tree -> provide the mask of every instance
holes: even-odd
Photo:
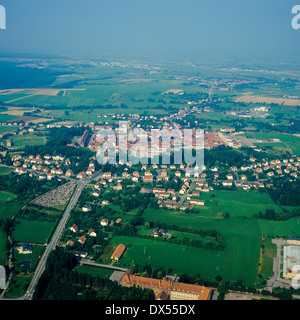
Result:
[[[224,215],[225,220],[226,219],[229,219],[230,217],[230,215],[228,211],[226,211]]]
[[[144,224],[145,229],[148,229],[146,230],[150,229],[150,222],[146,221]]]

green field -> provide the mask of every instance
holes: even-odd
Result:
[[[15,116],[4,114],[0,114],[0,122],[4,122],[12,120],[17,118],[17,116]]]
[[[295,135],[279,133],[277,132],[256,132],[249,135],[245,135],[250,137],[249,138],[253,137],[256,139],[280,139],[281,142],[277,143],[277,142],[268,144],[264,145],[266,146],[278,147],[283,146],[291,148],[291,149],[296,155],[300,155],[300,137],[295,136]],[[255,143],[263,146],[264,144],[260,143]]]
[[[28,242],[32,243],[45,244],[47,240],[48,242],[50,239],[50,237],[56,225],[55,223],[49,222],[45,222],[33,221],[22,219],[16,219],[17,224],[15,229],[13,232],[13,237],[16,242]]]
[[[14,200],[16,197],[17,196],[13,194],[8,192],[2,191],[0,191],[0,203],[2,202],[6,203],[5,202]]]
[[[14,126],[0,126],[0,134],[2,134],[6,132],[12,131],[20,127]],[[4,115],[0,115],[0,117],[2,116]]]
[[[273,260],[274,258],[277,254],[277,247],[276,245],[272,243],[270,238],[266,238],[262,243],[263,244],[262,255],[261,267],[260,272],[262,276],[261,278],[263,279],[267,279],[267,278],[272,276],[273,272]]]
[[[76,266],[74,270],[79,272],[82,273],[91,275],[97,277],[105,278],[109,278],[112,274],[114,271],[115,270],[103,268],[90,266],[86,265],[78,265],[80,266]]]
[[[212,279],[219,275],[226,279],[243,279],[248,283],[254,283],[257,270],[259,250],[259,243],[255,243],[254,237],[250,236],[247,240],[247,245],[236,239],[234,239],[235,244],[234,247],[223,252],[194,248],[171,244],[153,240],[146,240],[137,238],[123,237],[116,237],[111,240],[116,244],[122,243],[129,247],[125,255],[120,262],[123,266],[130,267],[137,263],[145,265],[150,264],[155,268],[163,267],[172,269],[172,274],[181,274],[179,273],[195,274],[199,273],[204,276]],[[241,253],[246,247],[248,248],[247,252],[242,255]],[[241,258],[243,258],[244,263],[241,263]],[[244,267],[247,263],[247,268]]]
[[[14,136],[11,138],[12,142],[16,148],[22,148],[26,146],[35,146],[44,145],[46,142],[46,137],[37,135],[32,133],[29,133],[29,134],[22,136]]]
[[[300,236],[300,225],[299,218],[295,218],[288,221],[281,222],[257,219],[252,216],[260,210],[263,211],[268,208],[280,209],[272,201],[268,195],[264,193],[257,193],[221,191],[215,192],[216,196],[222,209],[230,212],[230,219],[201,218],[199,215],[185,214],[174,214],[170,211],[166,210],[153,210],[149,208],[144,212],[143,216],[145,220],[154,222],[206,230],[216,230],[223,235],[226,249],[222,252],[218,253],[218,260],[216,257],[216,252],[190,248],[197,251],[196,259],[182,254],[178,248],[179,252],[173,256],[172,263],[174,272],[185,272],[195,273],[197,269],[201,274],[213,277],[220,275],[225,279],[238,280],[242,279],[249,284],[257,282],[257,277],[261,239],[261,235],[273,237],[277,236],[282,237]],[[170,265],[170,263],[163,252],[153,252],[152,258],[157,265],[161,262],[161,266]],[[132,239],[131,243],[135,249],[129,249],[128,254],[129,258],[134,259],[132,256],[138,248],[135,248],[135,241],[140,242],[139,240]],[[186,263],[186,269],[180,264],[183,259]],[[270,266],[268,266],[262,272],[269,273]],[[131,259],[126,258],[122,263],[127,263]],[[135,258],[136,263],[140,263],[137,255]],[[197,260],[206,260],[206,265]],[[177,246],[174,245],[162,243],[160,245]],[[145,258],[141,255],[141,260],[145,263]],[[154,253],[158,260],[154,260]],[[195,268],[191,267],[192,264]]]
[[[215,190],[214,193],[222,210],[223,214],[227,211],[229,212],[231,217],[253,217],[254,214],[258,214],[260,210],[263,213],[267,209],[273,209],[276,211],[282,211],[273,201],[270,197],[268,193],[250,192],[224,191],[219,191]]]

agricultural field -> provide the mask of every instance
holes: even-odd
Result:
[[[8,115],[6,114],[1,114],[0,112],[0,122],[5,122],[13,120],[17,118],[17,116]]]
[[[1,109],[0,121],[21,120],[34,122],[37,129],[39,122],[50,122],[70,121],[87,123],[116,124],[115,114],[125,114],[124,119],[130,114],[161,116],[183,112],[184,116],[178,119],[178,124],[184,128],[195,120],[208,131],[225,127],[235,127],[236,131],[246,126],[251,127],[244,135],[253,140],[253,144],[273,152],[291,152],[300,156],[300,137],[290,134],[256,131],[256,121],[268,129],[278,115],[280,125],[290,126],[291,117],[300,114],[297,99],[282,99],[278,88],[272,90],[272,85],[267,82],[259,87],[238,89],[210,88],[211,77],[229,74],[222,70],[210,70],[205,67],[178,64],[153,71],[130,67],[104,67],[78,66],[78,73],[68,74],[63,68],[53,74],[45,75],[45,87],[32,84],[29,88],[9,89],[0,90],[0,102],[10,103]],[[127,246],[126,254],[114,265],[128,267],[138,264],[167,269],[173,274],[200,274],[202,278],[214,279],[219,275],[225,280],[242,280],[248,285],[262,285],[262,280],[271,275],[275,248],[271,241],[272,237],[300,236],[299,217],[283,222],[258,219],[254,216],[271,208],[278,212],[283,209],[273,201],[268,193],[256,192],[214,190],[208,193],[202,192],[196,199],[205,200],[205,206],[195,206],[192,212],[147,208],[142,213],[138,205],[130,206],[136,208],[126,213],[110,199],[111,204],[103,208],[95,207],[103,194],[87,202],[94,202],[92,214],[96,213],[111,220],[122,219],[122,223],[98,228],[96,238],[89,238],[81,248],[100,262],[111,263],[111,254],[120,242]],[[28,217],[20,210],[25,204],[13,194],[5,191],[0,191],[0,218],[10,218],[18,212],[12,232],[12,241],[35,243],[34,248],[43,248],[50,239],[65,206],[57,206],[53,208],[39,208],[27,203]],[[15,135],[11,137],[15,150],[9,150],[9,156],[19,153],[26,146],[42,146],[47,143],[47,131],[36,131],[23,136]],[[240,119],[227,111],[246,111],[270,102],[270,115],[267,119],[249,118]],[[113,270],[84,266],[75,267],[78,272],[109,278]],[[218,244],[218,239],[197,235],[202,231],[215,230],[221,235],[225,248],[222,252],[206,245]],[[169,235],[163,235],[162,239],[146,238],[159,223],[169,225]],[[7,295],[12,297],[22,292],[26,283],[24,279],[16,277]],[[7,239],[0,231],[0,263],[7,258],[1,253],[6,251]],[[85,232],[80,221],[84,221],[81,202],[74,210],[79,227]],[[212,71],[205,87],[200,85],[199,73],[207,74],[207,70]],[[30,200],[41,191],[45,192],[52,188],[49,181],[25,200]],[[15,254],[17,271],[21,270],[20,264],[28,258]],[[0,133],[13,130],[14,126],[1,126]],[[164,118],[157,121],[159,127],[165,122],[173,122]],[[0,175],[8,174],[10,169],[0,168]],[[79,249],[81,245],[77,243],[78,238],[75,233],[72,237]],[[275,139],[280,141],[265,141],[261,143],[254,140]],[[142,119],[140,123],[147,125],[147,119]],[[239,149],[244,155],[249,151],[245,149]],[[199,241],[190,242],[188,247],[186,239]],[[207,99],[209,90],[213,100]],[[112,185],[103,190],[112,191]],[[295,207],[285,206],[291,212]],[[38,253],[34,258],[34,265],[38,259]],[[116,211],[112,215],[108,208]],[[100,226],[96,220],[94,228]],[[73,223],[72,216],[68,223]],[[289,94],[294,94],[291,88]]]
[[[270,97],[257,96],[249,95],[245,95],[241,97],[240,97],[235,100],[237,102],[251,103],[268,104],[272,104],[272,103],[281,105],[290,106],[300,106],[300,100],[298,99],[286,99]]]

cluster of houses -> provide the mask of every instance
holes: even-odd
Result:
[[[81,235],[77,240],[79,243],[84,244],[86,242],[87,238],[87,236],[94,237],[98,236],[97,235],[93,228],[90,228],[87,232],[87,234],[85,235]],[[79,227],[75,224],[74,224],[68,229],[70,230],[74,233],[80,232],[79,231]],[[66,242],[66,246],[71,246],[71,248],[74,244],[74,242],[73,240],[69,240]]]
[[[221,184],[229,187],[233,186],[240,187],[246,190],[253,188],[261,188],[270,187],[272,186],[271,182],[266,184],[263,182],[274,177],[280,177],[287,176],[291,179],[295,179],[298,178],[300,167],[300,157],[271,160],[270,161],[266,159],[259,163],[254,157],[250,157],[250,164],[243,165],[239,168],[233,166],[229,169],[235,173],[236,179],[234,179],[234,176],[231,172],[226,175],[227,180],[218,181],[219,175],[219,167],[213,167],[209,170],[214,171],[214,184],[217,185]],[[255,181],[246,181],[249,179],[245,173],[250,174],[255,177]],[[263,173],[265,179],[261,179]]]
[[[77,241],[82,244],[85,244],[87,237],[97,237],[97,234],[93,228],[90,228],[86,233],[85,235],[81,235],[81,236],[77,238]],[[100,226],[104,227],[111,226],[115,223],[119,224],[123,221],[122,220],[121,218],[116,219],[116,221],[110,221],[109,223],[109,220],[105,218],[104,218],[100,220]],[[75,234],[82,230],[79,229],[78,225],[74,224],[68,229],[71,231]],[[71,246],[71,248],[74,244],[74,242],[73,240],[69,240],[66,242],[66,246]]]
[[[170,234],[169,234],[167,229],[160,228],[156,228],[152,230],[150,234],[152,235],[150,236],[157,237],[166,236],[170,236]]]
[[[65,155],[52,155],[46,154],[43,158],[39,155],[35,156],[31,155],[27,157],[23,157],[23,159],[21,155],[14,155],[11,159],[15,168],[15,172],[21,175],[27,173],[31,171],[39,173],[39,179],[43,179],[52,180],[56,176],[60,176],[71,177],[81,179],[87,176],[91,176],[95,171],[94,159],[91,159],[89,166],[86,172],[81,172],[76,176],[71,169],[67,169],[71,164],[70,159],[66,159]]]
[[[297,178],[298,176],[297,172],[300,170],[300,157],[294,158],[293,157],[281,159],[271,160],[272,161],[265,160],[260,163],[261,162],[256,162],[255,158],[251,157],[250,160],[253,164],[249,166],[245,166],[241,167],[241,171],[245,171],[251,169],[255,171],[254,175],[258,175],[261,173],[267,173],[265,174],[269,177],[273,177],[275,175],[281,176],[286,174],[291,176],[293,178]]]
[[[35,132],[37,129],[37,125],[31,124],[27,122],[26,123],[22,122],[2,122],[0,125],[7,127],[12,127],[12,130],[1,133],[0,136],[1,139],[5,139],[11,136],[16,135],[22,135],[20,136],[26,135],[26,134]],[[43,124],[39,124],[40,127],[45,125],[43,125]],[[10,147],[12,146],[8,146],[6,147]]]

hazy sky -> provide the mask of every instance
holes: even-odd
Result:
[[[0,30],[0,53],[7,52],[23,52],[83,56],[106,56],[130,58],[147,58],[152,56],[156,58],[176,58],[227,57],[231,58],[256,57],[290,59],[299,57],[300,49],[300,30],[296,31],[291,26],[292,15],[291,11],[293,6],[300,3],[296,0],[104,0],[0,0],[0,5],[5,6],[7,14],[7,30]]]

